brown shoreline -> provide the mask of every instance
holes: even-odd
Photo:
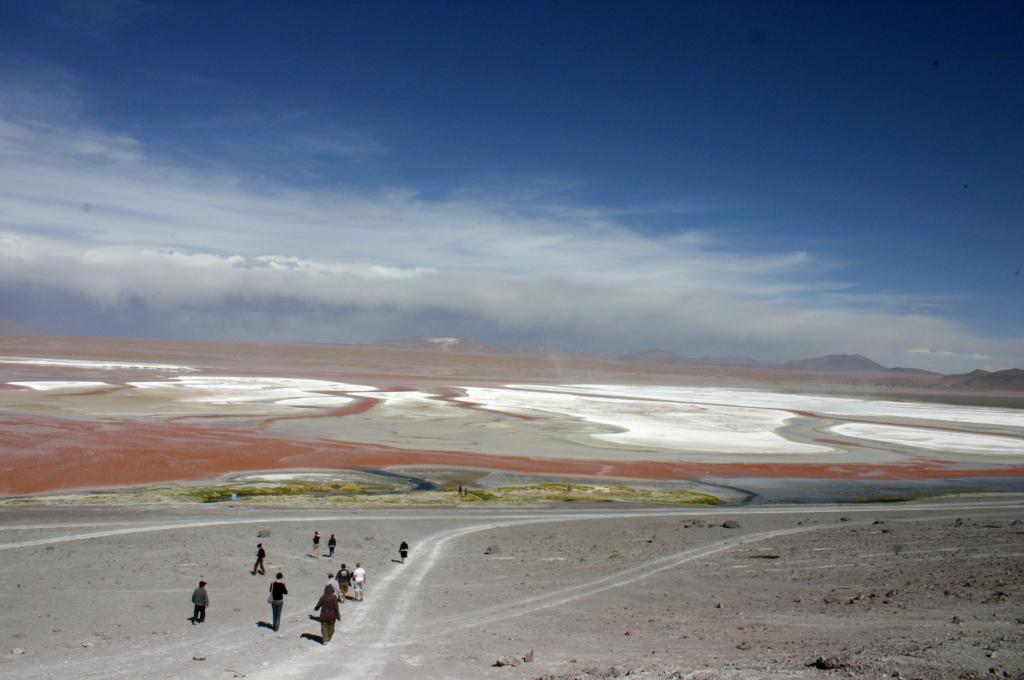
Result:
[[[296,468],[351,469],[427,465],[492,469],[514,472],[660,480],[735,477],[844,479],[881,481],[979,477],[1024,477],[1024,465],[990,465],[980,466],[909,457],[905,463],[878,465],[859,463],[737,463],[580,460],[501,456],[464,452],[401,449],[377,444],[360,444],[319,439],[285,439],[255,434],[251,431],[177,422],[132,422],[88,421],[39,416],[8,415],[0,417],[0,495],[12,496],[87,489],[114,488],[188,480],[208,479],[232,472]]]

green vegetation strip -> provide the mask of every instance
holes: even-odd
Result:
[[[644,489],[625,486],[596,486],[572,484],[543,484],[499,487],[486,490],[466,490],[461,496],[455,488],[409,493],[394,486],[373,486],[347,482],[317,483],[292,481],[284,483],[258,486],[231,484],[206,487],[153,487],[131,490],[61,494],[0,500],[3,505],[29,503],[60,504],[143,503],[175,502],[194,503],[228,502],[232,503],[294,505],[447,505],[501,503],[572,502],[609,502],[716,505],[719,501],[713,496],[689,491]]]

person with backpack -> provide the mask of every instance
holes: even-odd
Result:
[[[341,603],[344,603],[347,598],[347,594],[349,590],[351,582],[351,572],[347,569],[347,565],[342,563],[341,567],[335,575],[335,579],[338,584],[338,594]]]

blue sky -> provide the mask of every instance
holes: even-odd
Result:
[[[570,3],[203,3],[54,0],[0,5],[0,312],[50,332],[113,336],[354,342],[418,335],[469,336],[489,342],[631,352],[657,346],[686,355],[745,355],[768,361],[857,351],[884,363],[952,371],[1024,365],[1024,192],[1024,87],[1024,9],[1011,3],[590,3],[582,9]]]

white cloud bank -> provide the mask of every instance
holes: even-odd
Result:
[[[624,353],[656,346],[683,354],[743,355],[778,360],[856,351],[888,364],[921,366],[947,372],[1024,363],[1022,338],[988,338],[966,326],[937,316],[866,313],[822,306],[822,301],[845,286],[822,278],[827,267],[806,253],[736,253],[704,233],[692,232],[665,239],[647,238],[625,228],[611,212],[548,201],[455,194],[445,200],[424,200],[411,191],[391,190],[369,195],[340,190],[251,187],[241,177],[200,172],[153,160],[136,140],[89,129],[0,120],[0,298],[7,300],[0,312],[57,332],[197,338],[357,342],[413,335],[467,335],[492,342],[541,343]]]

